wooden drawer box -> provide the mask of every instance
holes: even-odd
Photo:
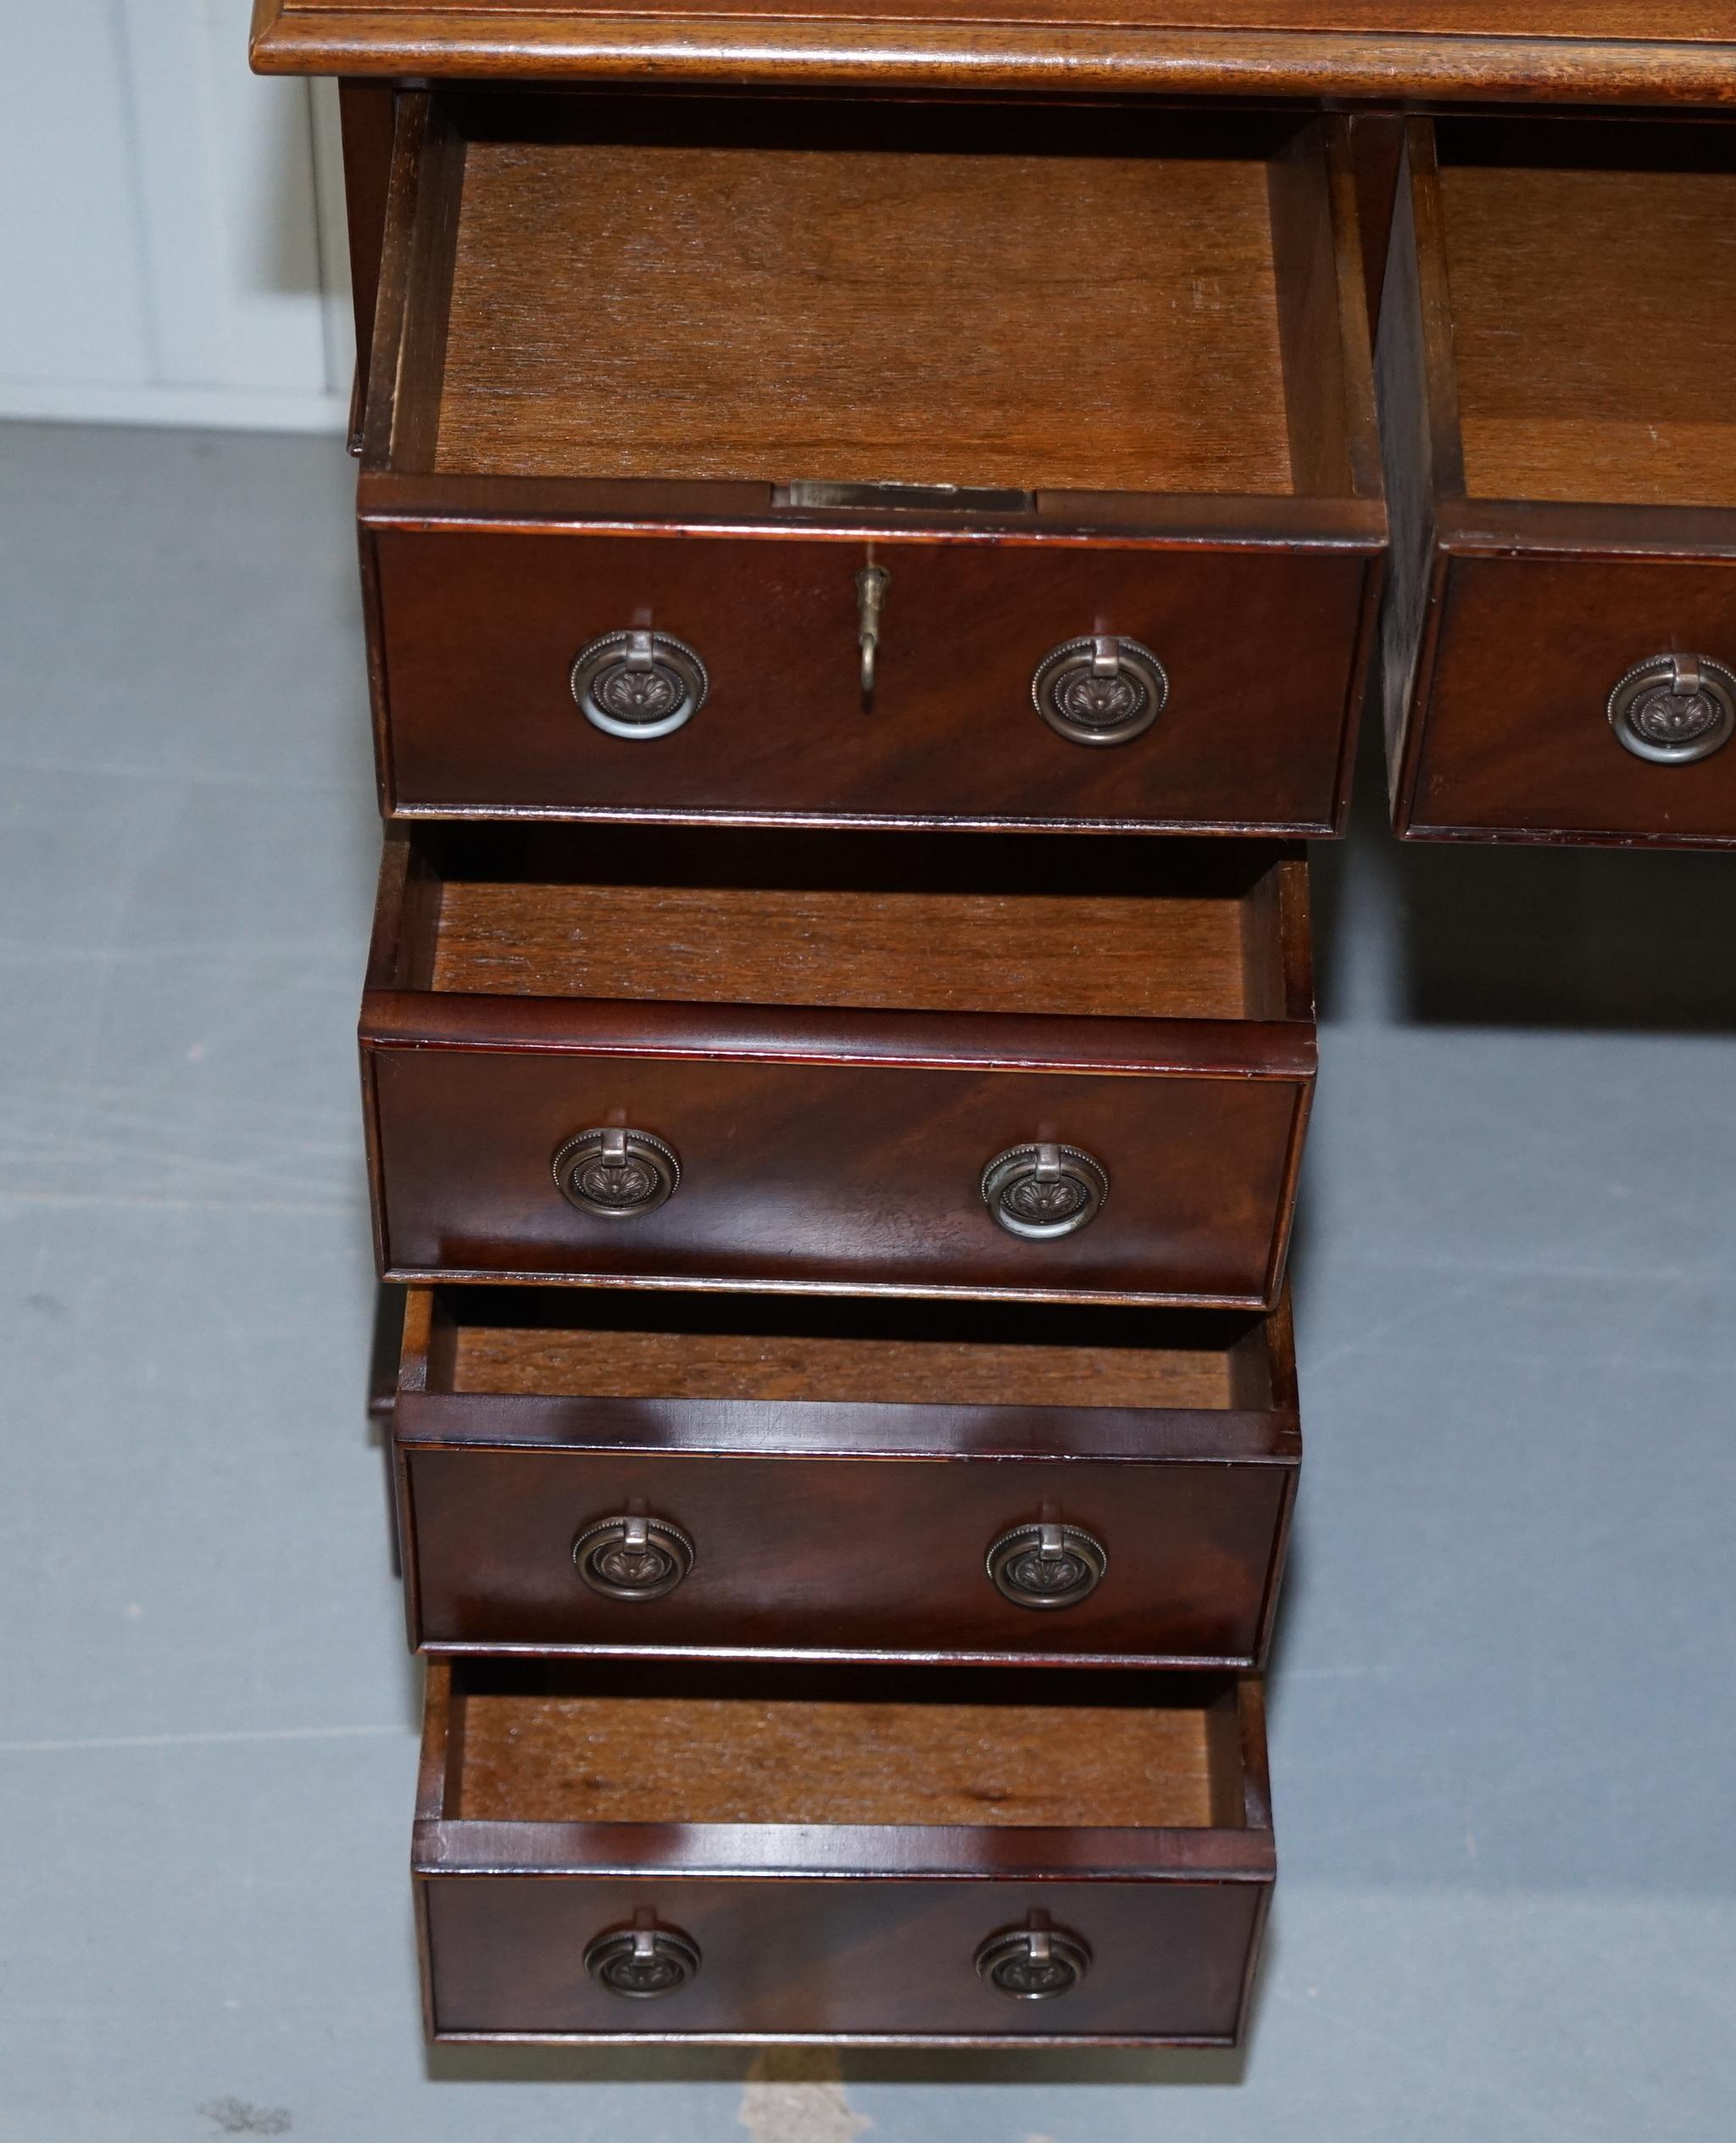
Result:
[[[1569,120],[1529,115],[1521,120],[1415,120],[1380,331],[1383,420],[1394,493],[1394,557],[1385,632],[1389,752],[1398,830],[1427,837],[1715,847],[1736,839],[1736,125]]]
[[[385,807],[396,815],[1333,833],[1343,822],[1349,739],[1385,542],[1354,196],[1340,121],[1253,114],[435,93],[402,98],[359,496]],[[887,571],[872,693],[861,682],[860,575]],[[620,666],[631,634],[665,635],[698,657],[704,677],[646,641],[636,676]],[[1038,668],[1060,648],[1073,651],[1038,691]],[[1129,667],[1122,640],[1156,660]]]
[[[436,2039],[827,2039],[976,2043],[1064,2040],[1229,2045],[1238,2036],[1275,1867],[1258,1680],[993,1671],[735,1668],[465,1659],[431,1664],[415,1852],[429,2031]]]
[[[410,1294],[396,1415],[400,1516],[411,1640],[429,1650],[1112,1662],[1168,1667],[1255,1666],[1264,1653],[1301,1449],[1287,1307],[1269,1318],[754,1297],[645,1295],[496,1288]]]
[[[1315,1057],[1303,863],[1260,844],[696,833],[426,827],[389,836],[361,1040],[382,1272],[394,1280],[482,1278],[1266,1307],[1279,1287]]]

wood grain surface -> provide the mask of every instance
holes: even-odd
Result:
[[[1736,506],[1736,129],[1718,127],[1563,126],[1440,126],[1440,186],[1466,488],[1472,498],[1667,505]]]
[[[399,1420],[410,1642],[427,1650],[615,1656],[1018,1662],[1198,1668],[1258,1666],[1266,1649],[1300,1443],[1279,1417],[1025,1405],[1010,1390],[991,1405],[638,1401],[403,1399]],[[572,1545],[585,1526],[619,1516],[631,1501],[694,1542],[693,1568],[674,1591],[654,1602],[609,1600],[590,1590],[574,1571]],[[993,1543],[1046,1517],[1083,1528],[1105,1548],[1109,1571],[1095,1590],[1063,1611],[1034,1612],[1002,1597],[985,1570]],[[899,1438],[928,1447],[923,1456],[899,1454]]]
[[[411,1642],[426,1649],[605,1655],[1129,1663],[1172,1668],[1256,1665],[1265,1652],[1301,1448],[1286,1307],[1267,1318],[1144,1316],[1123,1311],[487,1288],[411,1292],[396,1422]],[[583,1526],[636,1503],[688,1534],[695,1562],[675,1592],[651,1603],[606,1600],[576,1580],[571,1545]],[[1044,1515],[1084,1527],[1109,1556],[1104,1582],[1064,1612],[1034,1614],[1003,1599],[984,1569],[992,1542]]]
[[[793,1424],[788,1444],[754,1435],[742,1449],[816,1449],[801,1426],[813,1408],[880,1407],[890,1422],[929,1408],[1008,1410],[1064,1408],[1075,1436],[1082,1410],[1137,1411],[1148,1422],[1138,1445],[1082,1441],[1081,1449],[1166,1453],[1159,1414],[1234,1410],[1293,1424],[1297,1405],[1288,1301],[1268,1315],[1127,1311],[1101,1308],[727,1294],[602,1292],[492,1287],[381,1290],[392,1303],[387,1383],[417,1399],[635,1400],[757,1403],[731,1414]],[[1045,1448],[1015,1430],[1010,1441],[972,1446],[1001,1452]],[[895,1438],[879,1449],[942,1449]],[[665,1428],[659,1448],[689,1446]],[[1266,1442],[1233,1447],[1267,1452]]]
[[[388,842],[363,1037],[384,1270],[393,1278],[531,1277],[862,1291],[1266,1306],[1278,1289],[1315,1054],[1302,865],[1282,852],[1249,843],[1170,843],[664,832],[652,844],[626,829],[597,829],[576,846],[559,828],[420,828]],[[1149,916],[1160,923],[1171,899],[1221,902],[1235,921],[1235,943],[1213,950],[1241,975],[1240,1017],[1132,1016],[1082,992],[999,1010],[919,1008],[920,986],[868,1007],[743,1001],[750,989],[777,990],[778,965],[745,927],[731,927],[693,956],[718,977],[715,999],[631,994],[630,959],[593,966],[589,987],[628,992],[614,997],[577,994],[559,932],[531,994],[437,989],[443,899],[457,885],[543,886],[554,870],[593,871],[624,887],[678,869],[682,884],[720,894],[816,890],[871,902],[893,884],[926,885],[932,897],[1006,896],[1050,871],[1094,899],[1146,888]],[[1050,1137],[1099,1155],[1113,1182],[1101,1216],[1077,1234],[1025,1243],[993,1226],[977,1190],[988,1160],[1012,1145]],[[553,1182],[551,1155],[576,1130],[615,1122],[651,1131],[681,1154],[684,1180],[666,1205],[623,1225],[575,1211]],[[1081,973],[1121,960],[1110,932],[1092,930],[1074,941]],[[926,955],[921,932],[907,932],[904,957],[918,985]],[[1017,966],[1016,899],[1001,931]]]
[[[1239,899],[1104,898],[1031,893],[941,894],[451,881],[444,888],[432,987],[442,992],[995,1013],[1028,1010],[1127,1017],[1240,1018],[1247,1013]]]
[[[1260,1687],[1255,1678],[865,1671],[536,1664],[470,1660],[431,1666],[415,1851],[431,2030],[443,2038],[846,2038],[965,2044],[1059,2040],[1228,2044],[1239,2029],[1274,1868]],[[984,1985],[972,1966],[980,1943],[1036,1910],[1091,1945],[1093,1970],[1061,2002],[1013,2003]],[[599,1931],[645,1922],[682,1929],[698,1947],[698,1974],[665,2002],[624,2004],[593,1984],[577,1962]],[[765,1820],[652,1823],[631,1813],[653,1806],[767,1810]]]
[[[576,841],[554,828],[437,830],[418,837],[440,880],[426,921],[429,988],[437,994],[939,1012],[1229,1021],[1287,1016],[1281,974],[1272,992],[1278,923],[1260,904],[1275,886],[1272,849],[1004,838],[962,843],[859,833],[831,836],[597,828]]]
[[[1045,112],[1036,141],[1020,114],[998,108],[451,92],[402,97],[360,494],[377,743],[386,806],[409,815],[561,815],[603,820],[1321,832],[1338,827],[1383,540],[1355,182],[1343,124],[1298,115]],[[577,648],[626,623],[670,632],[698,651],[713,682],[696,718],[655,743],[604,736],[580,716],[569,686]],[[1088,633],[1124,635],[1154,650],[1171,683],[1158,722],[1121,750],[1088,749],[1050,731],[1032,703],[1032,674],[1053,649]],[[871,478],[912,475],[897,456],[941,446],[968,492],[818,507],[787,492],[836,429],[880,426]],[[1082,440],[1108,478],[1224,486],[1188,492],[1049,487],[987,495],[1019,441],[1042,448],[1035,477],[1066,476]],[[1221,193],[1265,261],[1251,313],[1223,281],[1203,223]],[[542,459],[531,474],[505,437],[457,474],[437,448],[465,412],[524,428]],[[874,693],[863,700],[855,576],[871,561],[892,576]],[[1270,358],[1263,400],[1271,465],[1256,468],[1244,348]],[[645,167],[636,192],[593,189],[585,175],[594,158]],[[756,465],[759,476],[670,475],[691,431],[716,470]],[[658,174],[695,160],[720,179],[683,192]],[[496,156],[526,159],[533,184],[487,181]],[[517,221],[483,231],[472,214],[478,192]],[[653,474],[598,475],[597,440],[610,468],[626,450]],[[729,459],[753,435],[792,455]],[[614,218],[592,254],[573,232]],[[982,183],[1001,170],[1016,217]],[[1125,230],[1124,195],[1151,229]],[[977,309],[961,336],[943,316]]]
[[[996,1405],[1014,1399],[1021,1405],[1229,1407],[1231,1402],[1229,1354],[1198,1349],[929,1339],[865,1339],[754,1332],[525,1328],[465,1324],[457,1335],[452,1388],[459,1392],[569,1394],[595,1398],[682,1397],[969,1406]]]
[[[989,1861],[961,1880],[898,1879],[875,1867],[792,1881],[587,1870],[576,1878],[422,1872],[419,1885],[433,2036],[441,2041],[500,2040],[570,2044],[786,2040],[905,2046],[1232,2046],[1271,1891],[1270,1843],[1244,1833],[1185,1830],[1065,1834],[1079,1840],[1247,1840],[1232,1880],[1205,1868],[1195,1879],[1149,1879],[1149,1861],[1125,1880],[1026,1877]],[[596,1987],[576,1964],[597,1934],[632,1924],[641,1912],[691,1936],[704,1960],[693,1984],[658,2004],[623,2002]],[[987,1987],[973,1970],[975,1953],[988,1935],[1025,1924],[1034,1910],[1089,1942],[1094,1961],[1090,1978],[1060,2002],[1017,2003]],[[951,1832],[913,1827],[798,1833],[869,1855],[889,1840],[947,1840]],[[1061,1835],[985,1826],[960,1837],[1004,1843]],[[699,1849],[718,1831],[648,1831]],[[436,1835],[442,1846],[473,1827],[447,1824]],[[491,1842],[511,1834],[507,1826],[475,1826]]]
[[[470,142],[465,177],[436,466],[459,473],[901,482],[1167,492],[1287,493],[1292,487],[1264,158],[1164,156],[1161,122],[1050,115],[1042,126],[1075,153],[1013,153],[999,144],[948,154],[921,118],[909,148],[884,119],[865,126],[849,114],[784,119],[771,142]]]
[[[1722,847],[1736,840],[1736,749],[1680,765],[1647,764],[1622,748],[1606,718],[1610,692],[1630,667],[1676,650],[1736,665],[1731,605],[1736,582],[1736,426],[1728,385],[1735,365],[1736,131],[1726,125],[1440,119],[1409,123],[1409,166],[1380,340],[1395,563],[1383,632],[1394,827],[1406,837],[1662,847]]]
[[[415,815],[544,814],[598,820],[1110,828],[1327,834],[1339,827],[1383,543],[1378,505],[1355,502],[1365,526],[1325,541],[1187,543],[924,541],[909,534],[832,541],[721,535],[444,527],[370,526],[365,548],[380,592],[381,755],[389,808]],[[568,686],[572,658],[588,639],[645,617],[698,649],[713,678],[709,702],[681,731],[649,744],[604,736],[578,715]],[[1050,731],[1032,705],[1032,672],[1054,647],[1098,629],[1132,637],[1160,655],[1172,687],[1163,715],[1143,736],[1114,749],[1080,747]],[[892,572],[875,704],[864,710],[858,678],[855,572],[871,557]],[[765,522],[763,491],[749,515]]]
[[[424,0],[256,0],[253,61],[261,70],[600,80],[618,76],[721,83],[911,86],[1401,99],[1410,97],[1702,104],[1736,101],[1736,42],[1722,0],[898,0],[896,13],[856,0],[811,0],[800,14],[777,13],[771,0],[689,0],[676,12],[640,3],[604,13],[593,0],[481,0],[434,7]]]
[[[675,1697],[475,1695],[467,1697],[454,1816],[469,1820],[589,1823],[945,1823],[1018,1826],[1202,1827],[1213,1822],[1210,1751],[1204,1714],[1192,1706],[923,1700],[763,1700],[750,1695],[711,1696],[695,1692]]]
[[[485,1046],[367,1044],[386,1272],[394,1279],[520,1278],[561,1282],[1256,1307],[1269,1305],[1280,1285],[1311,1072],[1132,1075],[801,1061],[712,1054],[700,1041],[670,1055],[588,1050],[577,1027],[543,1048],[530,1033]],[[1101,1156],[1113,1183],[1099,1217],[1076,1235],[1026,1243],[994,1227],[978,1194],[981,1170],[997,1152],[1048,1133]],[[682,1155],[684,1182],[668,1205],[624,1226],[577,1212],[554,1187],[550,1159],[564,1138],[614,1119],[663,1137]]]

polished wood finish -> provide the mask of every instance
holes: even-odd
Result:
[[[461,1770],[453,1782],[450,1816],[484,1823],[854,1825],[923,1824],[1048,1829],[1083,1822],[1104,1828],[1207,1828],[1212,1820],[1214,1781],[1206,1717],[1199,1708],[1116,1704],[1110,1687],[1102,1700],[1002,1702],[991,1686],[976,1701],[928,1694],[927,1678],[905,1684],[906,1695],[870,1702],[822,1695],[767,1700],[745,1692],[709,1695],[688,1676],[680,1692],[546,1693],[540,1676],[527,1688],[475,1689],[466,1702]]]
[[[1315,1055],[1303,864],[1259,845],[894,840],[887,837],[588,834],[427,827],[389,838],[361,1036],[382,1262],[391,1279],[544,1278],[587,1283],[1266,1306],[1279,1287]],[[1091,1226],[1056,1241],[1022,1242],[994,1227],[977,1192],[981,1170],[997,1152],[1043,1137],[1080,1145],[1110,1168],[1112,1194]],[[667,1205],[626,1222],[591,1219],[565,1202],[549,1172],[555,1148],[576,1130],[624,1122],[670,1141],[687,1172]],[[693,929],[697,891],[715,892],[716,941],[694,949],[690,998],[666,975],[645,998],[632,995],[635,949],[654,960],[667,888],[681,928]],[[821,949],[813,972],[867,978],[833,988],[849,1005],[770,1003],[777,950],[798,971],[807,959],[788,906],[752,895],[788,891]],[[479,990],[470,897],[454,902],[468,949],[456,960],[443,949],[451,888],[484,885],[493,920],[488,972],[514,994]],[[1118,972],[1121,899],[1143,894],[1135,1017],[1119,1013],[1095,977]],[[582,887],[643,904],[642,923],[587,954]],[[974,982],[956,964],[953,903],[997,931]],[[1066,896],[1022,894],[1030,882],[1069,886]],[[511,922],[516,888],[526,921],[521,939]]]
[[[1259,1684],[1252,1679],[831,1671],[540,1665],[476,1660],[431,1666],[415,1852],[431,2029],[436,2038],[830,2038],[874,2041],[1230,2043],[1238,2030],[1273,1866]],[[1009,2001],[976,1977],[976,1945],[1036,1910],[1090,1944],[1093,1967],[1082,1985],[1052,2004]],[[692,1984],[656,2003],[624,2003],[588,1981],[577,1962],[590,1937],[643,1914],[696,1940],[702,1964]]]
[[[562,996],[1017,1015],[1033,1008],[1073,1016],[1238,1019],[1249,1016],[1240,903],[1218,896],[1180,894],[885,892],[855,885],[776,886],[548,883],[453,880],[443,887],[431,988],[452,994]]]
[[[383,801],[401,815],[1330,833],[1337,829],[1384,545],[1355,175],[1342,123],[1266,114],[1046,113],[1040,128],[1007,109],[448,95],[403,98],[360,493]],[[578,715],[568,686],[573,655],[593,637],[637,623],[695,646],[711,671],[712,696],[685,728],[650,743],[604,735]],[[1171,688],[1155,726],[1122,747],[1085,748],[1054,735],[1031,704],[1032,674],[1053,648],[1086,633],[1123,633],[1158,652]],[[858,682],[856,571],[871,559],[892,573],[872,706]],[[789,488],[812,481],[963,487],[965,495],[817,507]]]
[[[431,504],[364,508],[375,629],[382,799],[399,817],[558,817],[594,821],[1327,835],[1341,831],[1348,796],[1348,760],[1379,579],[1378,536],[1366,520],[1315,540],[1275,513],[1271,543],[1235,547],[1240,530],[1212,529],[1209,513],[1177,514],[1175,535],[1056,541],[959,515],[958,541],[915,537],[887,524],[776,543],[717,533],[689,511],[671,535],[633,532],[654,502],[599,497],[587,487],[535,530],[483,529]],[[647,743],[606,737],[578,715],[567,687],[572,658],[590,639],[643,615],[701,652],[715,680],[707,706],[673,736]],[[1159,652],[1171,681],[1170,704],[1144,735],[1110,749],[1081,747],[1054,734],[1031,705],[1032,673],[1050,650],[1101,624]],[[872,559],[893,572],[876,706],[865,711],[856,679],[856,572]],[[762,491],[741,517],[764,523]]]
[[[678,81],[704,84],[960,88],[1058,93],[1110,92],[1656,104],[1736,103],[1736,36],[1721,0],[904,0],[896,16],[854,0],[811,0],[801,14],[774,14],[764,0],[688,0],[671,9],[643,0],[605,12],[594,0],[256,0],[253,59],[261,71]]]
[[[1406,188],[1381,326],[1381,376],[1395,543],[1384,637],[1395,825],[1411,837],[1722,847],[1736,840],[1736,748],[1686,765],[1648,765],[1621,747],[1605,719],[1608,693],[1630,666],[1675,650],[1736,664],[1736,129],[1728,125],[1447,120],[1410,122]]]
[[[1736,506],[1736,140],[1725,126],[1648,127],[1640,136],[1589,125],[1584,131],[1506,125],[1449,130],[1453,158],[1438,170],[1466,490],[1471,498],[1673,506]],[[1667,303],[1655,294],[1661,276],[1672,286]]]
[[[770,117],[753,105],[704,111],[597,106],[587,129],[564,106],[554,139],[469,139],[433,465],[448,474],[787,482],[799,479],[1077,490],[1283,493],[1293,490],[1267,166],[1257,132],[1242,157],[1152,154],[1154,121],[1113,114],[987,126],[973,114],[954,118],[957,148],[927,120],[819,106]],[[1033,154],[1051,127],[1067,147]]]
[[[403,1346],[408,1290],[383,1283],[377,1288],[370,1345],[367,1394],[367,1414],[371,1427],[382,1437],[388,1437],[397,1397]]]
[[[1254,1666],[1267,1645],[1300,1451],[1288,1309],[1260,1320],[721,1297],[655,1297],[492,1289],[412,1293],[397,1411],[401,1529],[409,1544],[406,1603],[412,1642],[429,1650]],[[695,1544],[694,1567],[675,1591],[654,1602],[616,1602],[587,1589],[573,1568],[571,1545],[582,1527],[636,1506],[682,1529]],[[984,1569],[988,1549],[1009,1529],[1049,1516],[1085,1528],[1108,1550],[1109,1570],[1093,1593],[1066,1610],[1037,1612],[1004,1600]]]
[[[637,1297],[587,1304],[567,1296],[493,1290],[382,1290],[412,1296],[422,1322],[409,1341],[392,1340],[392,1404],[401,1367],[410,1389],[472,1394],[637,1400],[767,1400],[898,1406],[1227,1409],[1238,1402],[1240,1345],[1253,1330],[1277,1334],[1282,1316],[1249,1328],[1244,1320],[1166,1316],[1157,1325],[1091,1313],[1035,1317],[1030,1311],[976,1312],[952,1305],[938,1316],[913,1305],[760,1303],[755,1298],[669,1300]],[[436,1383],[420,1382],[423,1362]]]
[[[840,0],[773,22],[732,0],[595,15],[566,4],[261,0],[256,61],[290,69],[340,49],[357,318],[362,568],[382,807],[415,826],[388,838],[360,1040],[381,1270],[409,1289],[390,1422],[411,1637],[432,1659],[414,1857],[428,2027],[436,2039],[1230,2046],[1241,2032],[1274,1868],[1260,1683],[1300,1460],[1289,1315],[1278,1296],[1315,1058],[1304,866],[1286,850],[1045,838],[1103,831],[1298,838],[1339,831],[1386,544],[1370,349],[1402,128],[1391,111],[1329,118],[1274,103],[1323,79],[1318,8],[1210,0],[1184,24],[1061,0],[1062,17],[861,19]],[[578,646],[627,625],[696,643],[714,680],[699,719],[648,749],[592,731],[567,687]],[[1132,750],[1082,750],[1038,719],[1030,676],[1050,648],[1090,633],[1142,640],[1168,667],[1171,702]],[[1080,1237],[1032,1245],[994,1231],[976,1188],[990,1153],[1035,1138],[1079,1143],[1110,1165],[1105,1214]],[[669,1207],[623,1227],[585,1219],[559,1196],[551,1153],[579,1125],[632,1122],[675,1141],[685,1175]],[[1622,1],[1500,40],[1471,0],[1435,0],[1451,36],[1424,70],[1461,94],[1499,41],[1511,79],[1589,83]],[[575,1534],[620,1509],[665,1517],[693,1535],[695,1563],[671,1595],[636,1606],[590,1594],[573,1567]],[[1085,1527],[1109,1552],[1097,1589],[1060,1614],[1013,1606],[983,1567],[991,1541],[1032,1519]],[[974,1969],[985,1936],[1047,1922],[1090,1945],[1090,1974],[1058,2005],[1006,2001]],[[594,1935],[657,1921],[698,1943],[698,1979],[665,2003],[615,2001],[584,1970]],[[1680,0],[1596,76],[1604,99],[1706,71]],[[1393,95],[1413,26],[1349,0],[1325,42]],[[891,571],[876,692],[857,685],[855,572]],[[1244,97],[1194,114],[1132,100],[1161,85]],[[810,103],[784,92],[848,82],[877,101]],[[817,481],[879,487],[857,504],[804,501]],[[995,107],[976,92],[1042,85],[1055,101]]]
[[[345,184],[348,237],[357,357],[350,419],[351,452],[359,454],[368,392],[370,353],[373,337],[395,126],[396,97],[391,84],[362,80],[341,82],[338,95]]]

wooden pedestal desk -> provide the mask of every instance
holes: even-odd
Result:
[[[340,76],[359,357],[353,433],[384,854],[360,1042],[380,1267],[391,1289],[378,1367],[411,1645],[429,1656],[414,1867],[429,2032],[439,2039],[1228,2045],[1243,2031],[1275,1865],[1260,1690],[1301,1452],[1284,1265],[1316,1059],[1304,840],[1341,832],[1361,704],[1383,704],[1399,836],[1723,846],[1736,821],[1736,20],[1708,0],[1136,0],[679,3],[568,0],[259,0],[255,65]]]

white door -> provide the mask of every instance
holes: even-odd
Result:
[[[333,86],[252,77],[247,66],[248,0],[0,0],[0,415],[323,430],[340,426],[347,411],[353,359]]]

